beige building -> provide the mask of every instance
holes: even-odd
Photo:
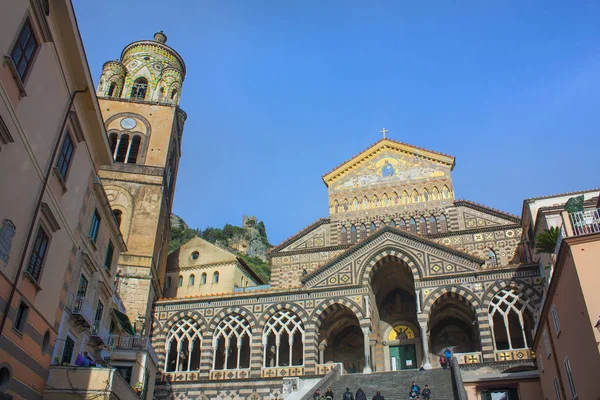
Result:
[[[112,163],[108,140],[97,101],[71,3],[67,0],[47,1],[1,0],[0,8],[0,49],[4,57],[0,70],[0,174],[4,189],[0,193],[0,362],[0,395],[10,398],[34,400],[42,398],[49,369],[55,355],[68,356],[61,333],[61,320],[77,307],[77,301],[69,294],[80,278],[80,271],[99,287],[93,296],[86,297],[84,307],[88,321],[89,340],[106,339],[111,293],[109,288],[116,272],[116,258],[125,248],[96,172],[101,166]],[[88,348],[87,340],[76,343],[81,349]]]
[[[196,236],[168,255],[164,294],[164,298],[176,298],[203,295],[233,293],[237,290],[260,285],[264,283],[252,269],[247,266],[243,260],[231,252],[219,247]]]
[[[573,193],[568,196],[585,195],[586,200],[581,211],[568,212],[558,205],[566,199],[556,199],[555,206],[539,212],[544,214],[558,215],[561,234],[555,252],[550,255],[552,262],[551,274],[544,295],[538,318],[533,346],[535,350],[542,388],[545,399],[598,399],[600,395],[600,383],[597,378],[600,367],[600,298],[597,282],[599,277],[598,260],[600,253],[600,209],[598,209],[598,189],[594,198],[584,193]]]

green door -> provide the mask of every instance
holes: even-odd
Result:
[[[392,371],[394,371],[399,370],[401,366],[400,353],[400,347],[398,346],[391,346],[389,347],[390,355],[390,367]]]
[[[415,345],[404,345],[399,347],[399,354],[401,362],[398,369],[417,369],[416,350]]]

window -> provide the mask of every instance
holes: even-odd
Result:
[[[178,90],[174,89],[171,94],[171,100],[175,100],[177,95],[177,91]]]
[[[193,274],[191,274],[189,278],[189,282],[188,285],[190,286],[194,286],[195,282],[195,275]]]
[[[27,268],[27,272],[37,281],[39,281],[43,264],[47,250],[49,239],[48,235],[41,226],[38,231],[32,252],[29,263]]]
[[[138,154],[141,142],[141,138],[138,134],[132,138],[131,145],[130,145],[127,157],[127,163],[132,164],[136,164]]]
[[[553,319],[557,337],[561,331],[558,315],[555,305],[552,305],[551,311]]]
[[[360,233],[360,238],[363,239],[367,237],[367,229],[365,225],[366,224],[361,224]]]
[[[406,223],[405,223],[404,219],[400,219],[398,226],[400,229],[406,231],[407,229]]]
[[[533,341],[531,335],[531,331],[533,327],[533,310],[528,299],[513,289],[500,289],[490,302],[489,313],[489,319],[496,350],[507,350],[527,348]]]
[[[118,210],[113,210],[112,212],[118,227],[120,228],[122,220],[122,211]]]
[[[437,222],[435,216],[431,215],[429,218],[429,232],[432,234],[436,234],[437,232]]]
[[[575,387],[571,368],[570,363],[568,357],[565,357],[564,364],[568,380],[571,395],[573,399],[577,398],[576,388]]]
[[[124,163],[126,159],[127,155],[127,151],[129,146],[129,135],[127,134],[122,134],[118,142],[118,144],[115,156],[115,162],[120,163]]]
[[[11,52],[11,58],[21,81],[23,81],[26,75],[31,68],[33,58],[39,46],[38,42],[33,32],[29,19],[26,19],[15,44]]]
[[[131,380],[133,367],[131,366],[116,366],[112,367],[115,368],[116,372],[129,384],[131,384]]]
[[[353,226],[352,224],[351,229],[351,243],[353,243],[357,242],[357,230],[354,224]]]
[[[427,234],[427,223],[424,217],[422,215],[419,220],[419,234],[423,235]]]
[[[213,364],[213,369],[217,370],[232,369],[245,369],[250,368],[250,350],[252,333],[248,321],[240,315],[236,314],[230,314],[221,321],[217,327],[215,332],[213,341],[214,345]]]
[[[370,226],[370,233],[374,233],[376,230],[377,229],[376,226],[374,222],[372,222]]]
[[[98,236],[98,232],[100,227],[100,223],[101,219],[97,209],[96,208],[93,215],[89,233],[89,237],[96,243]]]
[[[341,229],[341,244],[346,244],[348,239],[347,234],[347,230],[345,226],[342,226]]]
[[[489,249],[488,252],[488,262],[489,266],[498,266],[498,264],[496,254],[493,250],[494,249]]]
[[[200,367],[200,354],[202,334],[199,322],[190,318],[184,318],[178,320],[171,329],[166,338],[166,351],[165,372],[186,371],[197,371]]]
[[[169,275],[166,279],[166,283],[165,285],[168,290],[171,286],[171,278]]]
[[[496,389],[486,389],[481,392],[482,400],[519,400],[518,389],[516,388],[498,388]]]
[[[75,343],[71,337],[67,335],[66,337],[62,355],[61,360],[61,364],[71,364],[72,354],[73,356],[73,351]]]
[[[103,305],[101,301],[99,300],[97,305],[92,332],[93,335],[98,334],[100,330],[102,322],[103,310]]]
[[[29,308],[22,300],[17,310],[17,313],[15,318],[14,325],[13,325],[15,329],[21,332],[25,331],[24,330],[28,315],[29,309]]]
[[[394,220],[392,220],[394,219],[390,220],[389,225],[391,227],[396,227],[396,224]]]
[[[106,268],[110,271],[111,269],[114,252],[114,248],[113,244],[111,240],[109,240],[105,259],[104,264]]]
[[[416,234],[417,232],[417,228],[415,220],[411,217],[409,221],[409,225],[410,233]]]
[[[180,275],[178,279],[178,287],[182,287],[183,281],[183,277]]]
[[[440,233],[444,233],[448,232],[447,218],[446,217],[444,214],[441,214],[438,219],[438,232]]]
[[[553,383],[555,394],[556,400],[561,400],[560,388],[559,383],[557,378],[555,377],[553,381]]]
[[[197,260],[199,257],[199,253],[198,251],[194,251],[191,255],[192,260]]]
[[[543,338],[547,356],[547,358],[550,358],[551,354],[551,348],[546,329],[543,333]]]
[[[60,174],[63,181],[66,180],[67,172],[68,172],[72,157],[74,148],[74,145],[70,135],[67,130],[56,165],[57,170]]]
[[[213,275],[213,283],[218,283],[219,281],[219,272],[217,271],[215,271]]]
[[[303,365],[304,342],[304,330],[302,322],[298,316],[288,309],[282,309],[270,318],[265,327],[263,332],[264,358],[264,367],[271,367],[282,366]]]
[[[148,85],[148,81],[145,78],[141,77],[137,79],[136,79],[132,86],[131,92],[131,96],[130,96],[132,99],[143,100],[145,99]]]
[[[207,280],[207,275],[205,272],[201,274],[201,279],[200,283],[201,285],[206,284]]]
[[[115,82],[111,82],[109,86],[108,91],[107,93],[108,97],[112,97],[115,91],[116,86]]]

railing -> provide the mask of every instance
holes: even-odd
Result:
[[[94,311],[90,304],[86,301],[85,296],[71,296],[71,311],[73,315],[80,316],[85,323],[89,326],[92,326],[94,319]]]
[[[573,232],[573,236],[578,236],[588,234],[596,233],[600,233],[600,209],[590,209],[577,212],[569,213],[569,218]]]
[[[266,285],[261,285],[245,287],[244,288],[238,287],[234,287],[234,293],[244,293],[257,291],[268,290],[271,288],[271,284],[264,284]]]
[[[453,388],[458,396],[458,400],[468,400],[468,396],[463,382],[462,377],[459,366],[459,363],[456,357],[453,357],[451,364],[451,372],[452,378]]]
[[[109,333],[107,328],[102,324],[101,320],[95,320],[92,327],[91,336],[97,338],[103,342],[101,343],[108,344],[109,342]]]
[[[459,364],[474,364],[481,363],[483,359],[482,357],[482,353],[480,352],[470,352],[466,353],[454,353],[454,356],[456,360],[457,358]]]
[[[127,335],[110,335],[108,344],[114,349],[119,350],[147,351],[152,359],[157,366],[158,364],[158,359],[155,353],[150,341],[148,337]]]

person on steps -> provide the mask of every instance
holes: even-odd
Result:
[[[348,387],[347,389],[346,387],[346,391],[343,395],[343,400],[354,400],[354,396]]]
[[[313,395],[313,400],[319,400],[321,397],[320,389],[316,389],[316,390]]]
[[[412,381],[410,390],[412,393],[412,391],[416,392],[417,398],[421,393],[421,388],[417,385],[415,381]]]
[[[422,399],[425,400],[430,400],[431,396],[431,391],[428,386],[429,385],[425,385],[425,386],[422,392]]]
[[[382,396],[380,391],[378,391],[380,390],[376,391],[376,395],[371,399],[373,400],[385,400],[383,396]]]
[[[355,400],[367,400],[367,397],[363,390],[360,388],[356,391]]]
[[[332,391],[331,387],[328,387],[326,392],[325,394],[325,398],[327,399],[334,400],[334,393]]]
[[[452,354],[449,348],[445,348],[444,352],[444,356],[445,356],[447,360],[447,364],[450,369],[451,365],[451,360]]]
[[[409,400],[419,400],[419,397],[416,391],[412,390],[410,390],[409,395]]]
[[[441,354],[439,358],[439,362],[442,367],[444,370],[448,368],[447,361],[447,359],[445,355],[443,354]]]

